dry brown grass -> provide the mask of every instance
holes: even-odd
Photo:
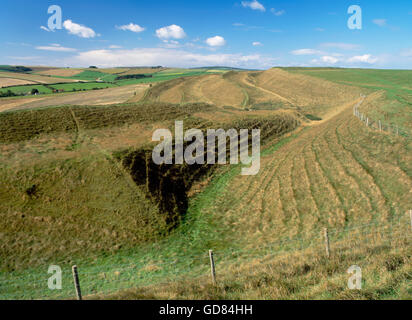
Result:
[[[401,233],[409,231],[406,224],[389,235],[371,232],[368,234],[332,243],[332,255],[330,259],[326,258],[321,239],[314,242],[311,247],[278,254],[274,253],[258,254],[251,250],[242,256],[228,260],[216,253],[215,257],[217,264],[217,285],[213,285],[209,276],[207,267],[203,269],[203,276],[191,278],[184,275],[180,277],[171,277],[157,284],[122,290],[116,293],[95,295],[87,295],[86,299],[116,299],[128,300],[151,299],[199,299],[214,300],[219,299],[230,300],[245,299],[270,300],[297,299],[301,300],[312,299],[327,300],[331,299],[350,300],[401,299],[410,299],[412,294],[410,286],[412,267],[411,262],[412,254],[408,247],[411,243],[411,237]],[[362,268],[362,290],[350,290],[347,285],[349,277],[347,271],[353,264]]]
[[[237,108],[270,109],[292,108],[296,109],[300,108],[303,112],[312,113],[322,116],[326,115],[346,102],[351,102],[360,95],[361,90],[306,76],[293,74],[277,69],[272,69],[264,72],[230,72],[220,75],[208,75],[178,79],[155,85],[142,99],[146,101],[157,101],[177,103],[182,102],[204,102],[214,104],[219,107],[230,106]]]
[[[168,69],[164,68],[154,69],[152,68],[130,68],[121,73],[121,75],[125,75],[144,74],[150,74],[155,73],[166,70]],[[106,70],[107,69],[102,69],[105,70]],[[105,72],[107,71],[103,71]]]
[[[36,83],[31,81],[18,79],[8,78],[0,78],[0,88],[11,86],[23,85],[30,84],[34,84]]]
[[[37,72],[37,74],[44,75],[52,76],[71,77],[79,74],[83,72],[85,70],[81,69],[74,69],[61,68],[57,69],[54,69]]]
[[[359,97],[361,90],[353,87],[347,87],[316,78],[291,73],[278,69],[271,69],[260,73],[255,73],[256,85],[273,92],[287,99],[295,105],[301,106],[313,111],[318,114],[322,115],[328,108],[341,105],[346,102],[352,101]]]
[[[47,84],[68,82],[77,82],[77,80],[58,78],[56,78],[45,76],[33,74],[22,74],[10,72],[0,72],[0,78],[9,78],[22,80],[35,82],[36,83],[40,83]]]
[[[119,87],[103,89],[102,90],[59,94],[55,94],[44,97],[40,96],[33,98],[24,98],[2,99],[0,102],[0,111],[13,110],[19,110],[42,107],[65,105],[107,105],[119,103],[123,103],[127,101],[136,94],[137,98],[142,97],[145,91],[149,86],[145,84],[138,85],[131,85]]]

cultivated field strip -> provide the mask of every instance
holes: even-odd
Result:
[[[367,130],[352,114],[352,110],[348,104],[341,113],[322,123],[302,131],[295,139],[281,147],[273,154],[262,157],[260,174],[250,177],[237,177],[229,187],[233,206],[220,213],[244,236],[254,234],[248,241],[252,243],[276,240],[280,236],[294,237],[311,233],[324,227],[341,228],[374,221],[383,222],[388,221],[412,207],[411,198],[412,183],[409,165],[411,156],[406,152],[395,153],[391,150],[400,150],[398,145],[405,143],[401,138],[376,137],[371,147],[371,135],[377,134]]]

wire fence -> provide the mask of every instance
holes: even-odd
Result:
[[[399,136],[409,139],[412,139],[412,131],[394,124],[388,123],[386,123],[379,119],[379,120],[374,119],[360,112],[358,108],[359,104],[354,107],[353,114],[363,122],[368,127],[374,130],[376,130],[380,132],[385,132]]]
[[[360,247],[381,245],[386,242],[390,247],[405,246],[410,246],[412,238],[412,209],[408,219],[402,218],[390,222],[380,223],[370,223],[349,228],[327,230],[327,240],[321,231],[308,236],[291,239],[283,239],[263,246],[214,252],[215,267],[222,272],[246,265],[253,260],[261,262],[273,260],[277,257],[308,250],[316,254],[327,254]],[[206,252],[199,255],[178,255],[174,258],[166,257],[151,260],[136,258],[135,263],[98,266],[78,265],[79,284],[82,296],[106,295],[126,289],[165,284],[186,279],[194,279],[210,275],[210,255]],[[61,269],[61,289],[52,290],[48,287],[53,274],[47,272],[49,267],[45,268],[43,273],[17,277],[12,274],[0,274],[0,299],[6,300],[59,299],[76,299],[76,292],[72,272],[72,266],[66,264]]]

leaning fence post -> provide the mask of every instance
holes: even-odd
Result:
[[[324,228],[324,236],[326,252],[327,258],[331,257],[330,256],[330,244],[329,240],[328,229],[326,228]]]
[[[78,300],[82,300],[82,298],[79,279],[77,267],[76,265],[72,267],[73,278],[76,292],[76,295]]]
[[[211,267],[211,272],[213,284],[216,285],[216,277],[215,266],[214,259],[213,250],[209,250],[209,255]]]

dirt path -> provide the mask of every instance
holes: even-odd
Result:
[[[247,78],[247,76],[243,78],[244,85],[245,84],[259,90],[274,96],[281,100],[293,105],[294,103],[288,99],[272,91],[265,89],[250,82]]]

